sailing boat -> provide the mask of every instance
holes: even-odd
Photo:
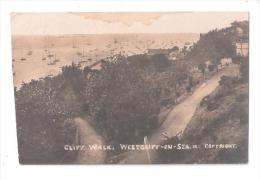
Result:
[[[82,50],[82,56],[83,58],[87,57],[85,54],[84,47]]]
[[[50,43],[49,36],[47,36],[47,51],[46,52],[48,53],[47,57],[50,58],[54,57],[53,53],[52,55],[50,48],[51,50],[53,46],[54,45]]]
[[[82,52],[80,52],[80,47],[78,41],[77,42],[77,54],[76,52],[77,56],[82,56]]]
[[[47,64],[50,65],[54,65],[57,64],[53,61],[51,61]]]
[[[76,45],[75,42],[73,39],[73,44],[72,48],[78,48],[78,41],[77,37],[75,37],[76,41]]]
[[[57,62],[61,62],[59,61],[61,60],[57,59],[56,54],[55,52],[54,61],[52,62],[56,63]]]
[[[56,61],[55,63],[53,59],[52,61],[52,59],[54,55],[52,54],[50,54],[46,57],[48,57],[50,62],[49,61],[48,65],[55,65],[56,63]]]
[[[42,54],[42,61],[45,61],[46,59],[47,58],[43,55],[45,54]]]
[[[72,48],[76,48],[76,44],[75,46],[74,42]]]
[[[54,57],[54,55],[49,51],[51,50],[48,50],[48,54],[47,57],[50,58]]]
[[[76,46],[74,41],[73,40],[73,44],[72,48],[77,48],[77,46]]]
[[[26,59],[27,58],[23,57],[19,60],[24,61],[26,61]],[[22,50],[22,54],[24,54],[24,50]]]
[[[29,50],[27,54],[29,56],[31,56],[33,52],[32,50]]]
[[[49,65],[55,65],[57,63],[53,61],[52,61],[47,64]]]
[[[78,56],[82,56],[82,53],[78,51],[77,54]]]

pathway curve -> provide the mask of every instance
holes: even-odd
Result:
[[[105,162],[106,154],[107,153],[103,150],[91,150],[88,148],[88,144],[89,145],[95,145],[93,144],[102,145],[106,144],[102,136],[100,136],[90,124],[85,120],[79,117],[74,119],[75,122],[77,127],[77,132],[78,140],[77,144],[81,145],[85,145],[86,149],[84,150],[78,151],[78,154],[75,161],[76,164],[101,164]]]
[[[196,109],[199,105],[202,99],[214,91],[219,85],[219,81],[221,76],[225,75],[232,76],[238,75],[239,69],[237,65],[233,65],[222,70],[201,85],[194,91],[192,95],[188,97],[182,102],[175,107],[167,116],[165,120],[160,127],[149,136],[148,139],[149,144],[162,144],[164,140],[161,134],[166,133],[170,138],[174,136],[179,132],[184,130],[191,119]],[[144,164],[148,163],[147,158],[146,152],[142,151],[133,151],[128,153],[124,159],[119,163],[126,164]],[[149,150],[152,163],[156,159],[157,151],[153,150]]]

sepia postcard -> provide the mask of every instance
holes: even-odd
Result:
[[[12,57],[19,159],[20,164],[235,164],[248,163],[249,89],[249,12],[107,12],[85,13],[76,12],[52,13],[11,13],[12,49]]]

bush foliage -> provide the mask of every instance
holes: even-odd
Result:
[[[76,128],[74,124],[73,118],[79,116],[86,116],[91,117],[92,123],[97,130],[104,136],[108,143],[129,143],[140,142],[146,134],[157,126],[157,117],[162,104],[166,105],[170,103],[174,103],[185,87],[188,74],[186,62],[171,63],[164,55],[157,55],[150,57],[144,55],[140,55],[127,58],[119,56],[110,61],[102,61],[102,70],[92,70],[87,67],[82,70],[80,67],[74,64],[62,68],[62,73],[54,77],[47,77],[41,80],[33,80],[27,84],[23,84],[21,88],[15,92],[19,149],[20,159],[22,163],[57,163],[63,161],[68,161],[71,159],[62,160],[67,154],[62,147],[66,144],[74,144]]]
[[[201,36],[199,41],[190,49],[185,48],[185,57],[183,60],[171,61],[164,54],[156,54],[152,56],[146,54],[127,57],[116,56],[101,62],[101,70],[94,70],[88,67],[82,68],[75,64],[63,67],[61,73],[53,77],[46,77],[40,80],[33,80],[27,84],[23,84],[20,89],[15,89],[19,154],[21,163],[56,163],[72,161],[75,155],[65,152],[63,146],[66,144],[74,144],[76,129],[73,118],[78,117],[90,117],[91,123],[102,136],[106,138],[107,143],[117,144],[122,142],[127,143],[136,143],[141,142],[146,135],[158,126],[158,115],[161,109],[165,106],[173,106],[181,95],[191,91],[192,87],[196,85],[191,69],[197,64],[202,72],[206,71],[203,62],[210,60],[215,63],[222,57],[229,57],[234,55],[234,46],[231,42],[234,37],[231,35],[232,29],[228,28],[227,29],[215,30]],[[248,74],[248,66],[245,62],[241,67],[241,76],[249,79],[244,75]],[[210,109],[215,108],[213,104]],[[176,46],[174,50],[178,50]]]

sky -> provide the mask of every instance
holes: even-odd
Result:
[[[228,27],[232,21],[237,21],[248,20],[248,12],[179,12],[175,13],[11,13],[11,27],[13,35],[55,35],[78,34],[96,34],[119,33],[204,33],[216,28],[221,28]]]

